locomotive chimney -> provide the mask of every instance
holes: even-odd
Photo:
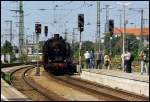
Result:
[[[54,34],[54,38],[59,38],[59,34]]]

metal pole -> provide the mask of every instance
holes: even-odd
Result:
[[[106,27],[105,25],[106,29],[105,27],[105,32],[108,32],[108,18],[109,20],[108,16],[109,10],[108,12],[109,7],[108,9],[109,5],[105,5],[106,7]]]
[[[97,36],[96,45],[96,51],[98,48],[97,49],[98,43],[97,44],[98,41],[98,36],[99,38],[98,33],[98,21],[99,17],[98,14],[99,12],[98,11],[99,7],[98,2],[100,1],[97,1],[97,33],[96,38]]]
[[[122,30],[121,28],[122,26],[121,27],[122,21],[121,16],[122,18],[121,13],[121,9],[120,11],[120,31],[123,31]],[[122,38],[123,36],[122,32],[120,33],[121,35]],[[122,48],[122,52],[123,54],[123,50]],[[123,39],[122,42],[123,44]]]
[[[125,23],[125,5],[123,5],[124,13],[124,27],[123,40],[123,55],[125,52],[125,40],[124,42],[125,38],[124,40],[125,36],[125,31],[126,33],[125,28],[126,24]],[[123,70],[124,68],[124,57],[123,59]]]
[[[98,39],[97,37],[98,41],[98,49],[100,52],[101,47],[100,43],[101,45],[100,32],[100,1],[97,1],[97,35]]]
[[[37,32],[36,37],[36,50],[37,54],[36,58],[37,56],[36,60],[37,58],[37,62],[36,75],[39,76],[40,76],[40,70],[38,60],[38,56],[39,58],[38,54],[39,42],[39,34]]]
[[[12,45],[12,21],[8,21],[10,22],[10,42]]]
[[[81,30],[80,32],[80,36],[79,43],[80,41],[79,48],[79,73],[81,73],[82,64],[81,61],[82,60],[81,55],[81,50],[82,46],[81,37]]]
[[[72,51],[74,55],[74,48],[75,38],[75,29],[76,29],[78,28],[73,28],[72,39],[72,49],[73,51]]]
[[[140,54],[140,52],[143,48],[143,9],[140,10],[141,14],[141,28],[140,41],[139,52]]]
[[[19,1],[19,45],[20,51],[20,55],[22,55],[24,43],[24,17],[23,13],[24,15],[23,8],[23,1]]]
[[[106,31],[108,35],[108,32],[110,36],[109,37],[109,41],[110,51],[110,56],[112,51],[111,50],[111,38],[112,40],[109,30],[109,20],[108,22],[109,18],[109,6],[111,5],[106,5]]]
[[[105,34],[107,35],[108,30],[107,29],[108,25],[107,27],[108,15],[107,17],[108,11],[107,12],[108,5],[104,5],[106,6],[105,10],[106,8],[106,17],[105,30]],[[106,44],[105,47],[105,52],[107,52],[106,49]]]
[[[120,12],[120,31],[121,29],[121,22],[122,24],[121,19],[121,10],[119,10]]]

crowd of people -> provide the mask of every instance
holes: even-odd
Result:
[[[94,64],[95,66],[94,61],[96,61],[96,65],[95,68],[98,69],[102,69],[102,68],[104,65],[106,69],[110,69],[111,65],[111,58],[109,54],[105,54],[105,55],[100,51],[96,51],[96,53],[93,53],[93,51],[89,52],[87,50],[85,54],[84,52],[84,56],[86,61],[86,67],[90,69],[94,68]]]
[[[86,50],[86,54],[85,52],[84,55],[86,62],[86,68],[93,69],[93,68],[100,69],[104,68],[109,70],[110,68],[111,70],[112,64],[111,55],[107,53],[104,54],[102,51],[96,51],[96,52],[95,54],[92,50],[91,52],[87,51]],[[132,53],[128,51],[124,51],[126,52],[121,55],[122,62],[121,67],[122,65],[122,70],[127,73],[132,73],[132,68],[131,68],[133,60],[134,60],[134,58],[133,54],[130,54]],[[145,50],[143,50],[139,55],[140,61],[141,63],[140,68],[141,72],[140,70],[141,75],[145,72],[148,76],[149,74],[149,55],[147,51]]]

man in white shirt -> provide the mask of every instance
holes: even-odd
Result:
[[[89,69],[90,65],[90,54],[87,50],[85,54],[84,55],[84,56],[86,60],[86,64]]]
[[[124,65],[125,69],[125,71],[126,73],[128,69],[129,70],[131,68],[130,63],[131,53],[127,51],[125,51],[124,57],[124,61],[125,67]]]

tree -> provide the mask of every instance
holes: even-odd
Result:
[[[13,48],[10,42],[6,40],[4,44],[1,49],[3,55],[4,54],[12,54],[13,50]]]
[[[39,53],[41,53],[42,52],[45,41],[39,41]]]
[[[128,39],[127,45],[129,46],[127,47],[129,51],[133,53],[133,55],[137,60],[138,56],[138,52],[139,44],[139,40],[137,40],[135,36],[131,35],[129,37],[128,35],[127,41]]]
[[[94,49],[94,43],[91,41],[83,41],[82,45],[82,49],[85,51],[93,51]]]
[[[119,55],[121,55],[122,51],[122,40],[121,36],[116,36],[118,37],[113,37],[111,42],[112,48],[112,56]]]
[[[10,56],[10,60],[12,63],[12,59],[15,59],[11,57],[13,56],[14,58],[13,49],[13,48],[10,42],[6,40],[4,44],[1,49],[1,53],[4,54],[4,61],[6,61],[6,54],[9,54]]]
[[[108,33],[103,34],[105,35],[104,40],[104,44],[105,48],[104,51],[105,53],[109,53],[110,49],[110,34]]]
[[[132,35],[128,35],[127,42],[125,42],[125,49],[130,51],[130,52],[134,54],[134,57],[137,57],[138,55],[138,48],[139,44],[138,46],[139,42],[136,38],[136,37]],[[122,37],[120,36],[116,37],[113,37],[111,42],[112,46],[112,56],[119,55],[121,55],[122,51]]]
[[[28,62],[28,59],[27,54],[23,53],[22,54],[19,58],[19,61],[22,63]]]
[[[82,57],[86,50],[87,51],[94,51],[95,44],[91,41],[83,41],[82,43],[81,56],[82,54]],[[71,46],[73,51],[73,57],[76,59],[80,58],[79,57],[79,42],[74,43],[74,46]]]

